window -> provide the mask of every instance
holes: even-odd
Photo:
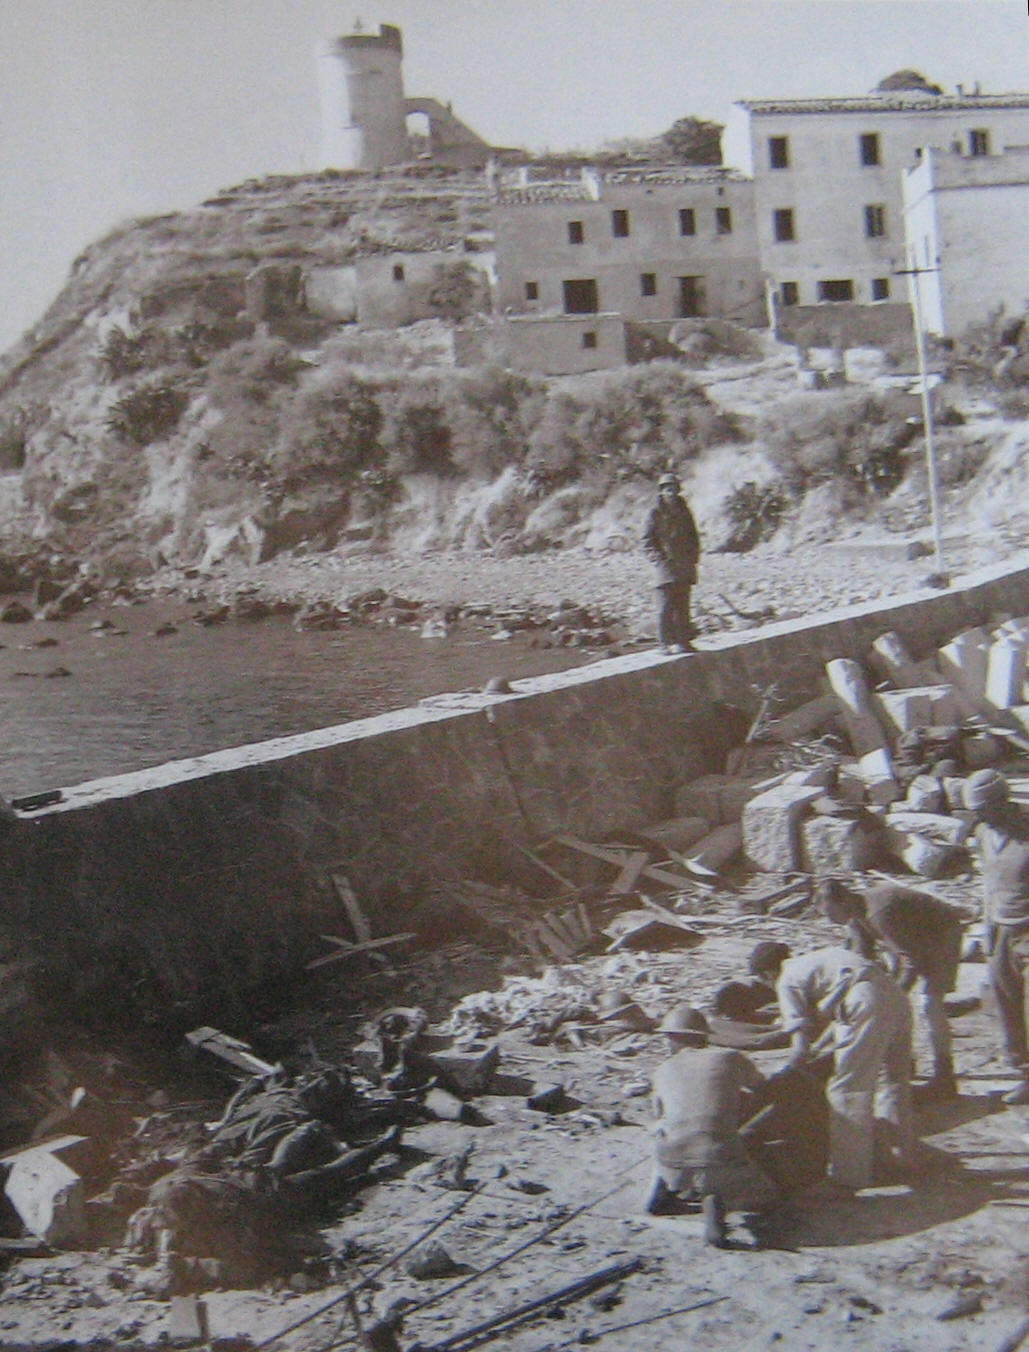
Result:
[[[652,297],[657,295],[657,278],[655,273],[643,273],[640,277],[641,296],[646,297]]]
[[[799,286],[797,282],[793,281],[784,281],[781,285],[781,301],[784,306],[796,306],[799,302]]]
[[[695,216],[695,212],[693,208],[680,208],[678,213],[679,227],[679,234],[682,236],[692,236],[696,234]]]
[[[990,152],[990,138],[989,131],[985,129],[974,129],[969,131],[969,152],[971,156],[988,156]]]
[[[849,279],[841,280],[826,280],[818,283],[818,295],[820,301],[841,302],[852,301],[854,297],[854,288],[853,281]]]
[[[878,133],[864,133],[859,136],[860,161],[863,166],[875,166],[880,164],[880,141]]]
[[[629,212],[625,209],[617,209],[612,211],[611,216],[612,232],[613,236],[621,238],[628,237],[630,233],[629,220]]]
[[[569,279],[562,283],[564,303],[564,312],[568,314],[581,314],[596,313],[599,309],[597,279]]]
[[[885,206],[878,204],[865,205],[864,212],[866,238],[877,238],[885,236],[886,232]]]
[[[567,227],[568,239],[569,244],[582,244],[584,241],[584,233],[583,222],[579,220],[568,221]]]
[[[680,317],[697,317],[704,314],[705,306],[705,293],[703,276],[684,276],[678,278],[679,286],[679,304],[678,313]]]
[[[539,289],[537,281],[527,281],[525,284],[525,297],[526,301],[537,301],[539,297]]]
[[[715,209],[715,219],[716,233],[720,235],[732,234],[732,223],[731,212],[730,208],[720,207]]]
[[[794,214],[792,209],[775,209],[773,213],[773,230],[776,241],[783,242],[793,241],[796,237],[794,223]]]
[[[769,166],[773,169],[789,168],[789,153],[788,138],[784,136],[773,136],[768,138]]]
[[[403,282],[405,278],[405,272],[403,264],[394,264],[392,268],[392,277],[395,282]]]
[[[581,334],[581,345],[583,349],[597,349],[597,335],[595,331],[587,330]]]
[[[890,295],[890,281],[888,277],[873,278],[871,284],[872,301],[880,301],[888,299]]]

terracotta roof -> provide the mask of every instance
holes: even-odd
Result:
[[[856,113],[921,111],[936,112],[969,110],[986,111],[1009,108],[1029,108],[1029,93],[984,95],[934,95],[914,90],[841,98],[738,100],[737,104],[755,115],[781,114]]]
[[[602,180],[606,183],[639,183],[684,184],[703,182],[746,181],[747,176],[737,169],[724,166],[662,166],[651,169],[644,168],[616,170],[602,174]]]

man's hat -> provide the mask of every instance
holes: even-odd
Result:
[[[695,1008],[686,1004],[680,1004],[672,1008],[662,1019],[658,1025],[658,1032],[692,1037],[705,1040],[709,1031],[709,1025],[703,1014]]]
[[[1008,781],[997,769],[986,768],[974,772],[965,782],[962,793],[964,805],[968,810],[977,810],[985,807],[998,805],[1007,801],[1009,794]]]
[[[678,477],[674,473],[666,472],[659,477],[658,482],[658,488],[670,485],[677,488],[681,485]]]
[[[748,969],[751,973],[756,975],[774,965],[779,964],[790,956],[790,950],[787,944],[775,941],[760,941],[752,950],[748,959]]]

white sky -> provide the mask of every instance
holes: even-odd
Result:
[[[619,136],[656,135],[687,113],[728,122],[734,98],[862,94],[892,70],[912,66],[947,88],[980,81],[985,93],[1029,89],[1029,23],[1025,0],[0,0],[0,350],[34,322],[62,285],[75,254],[124,218],[191,206],[218,189],[262,174],[302,172],[314,167],[320,131],[313,50],[320,39],[350,31],[358,15],[367,30],[392,22],[404,29],[406,93],[452,100],[455,113],[493,143],[555,149],[588,148]],[[732,136],[725,147],[728,162],[740,163],[741,141]]]

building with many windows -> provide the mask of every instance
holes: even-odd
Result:
[[[737,171],[719,167],[673,167],[649,170],[582,171],[576,179],[535,183],[525,174],[518,183],[498,187],[494,208],[498,308],[504,313],[567,316],[617,312],[625,321],[667,323],[683,317],[716,316],[749,326],[767,323],[764,289],[757,254],[752,183]]]
[[[898,72],[865,97],[741,101],[748,115],[760,259],[784,322],[788,308],[850,303],[865,306],[908,300],[904,277],[905,249],[902,174],[931,147],[973,160],[986,160],[1012,147],[1029,146],[1029,94],[991,95],[964,92],[946,94],[913,72]]]

